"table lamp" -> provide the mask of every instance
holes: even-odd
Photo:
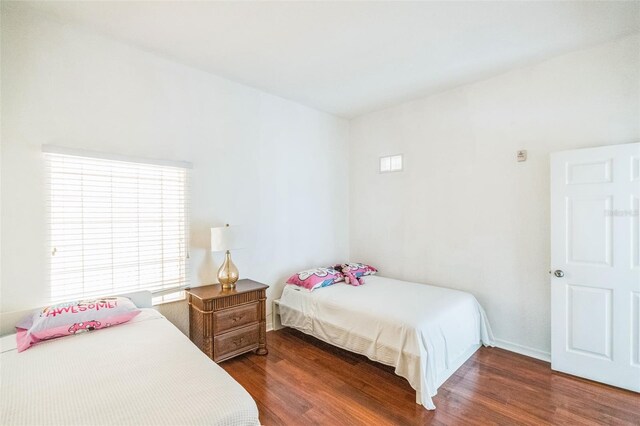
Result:
[[[211,228],[211,252],[225,252],[225,259],[218,271],[217,278],[223,289],[231,289],[235,288],[235,284],[239,277],[239,271],[231,259],[230,250],[243,248],[241,227],[237,226],[231,226],[228,224],[222,227],[215,227]]]

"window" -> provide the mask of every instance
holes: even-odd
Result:
[[[188,284],[189,180],[189,164],[168,164],[126,160],[110,157],[77,154],[61,148],[44,147],[48,180],[48,200],[50,267],[50,294],[52,302],[142,290],[165,294],[167,290],[184,288]],[[175,294],[154,298],[154,302],[175,299]]]
[[[401,171],[403,168],[403,158],[402,154],[380,157],[380,167],[379,169],[380,173],[383,173]]]

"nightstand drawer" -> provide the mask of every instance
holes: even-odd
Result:
[[[258,348],[260,340],[260,331],[261,325],[257,323],[214,337],[214,343],[215,361],[220,361],[244,352]]]
[[[248,324],[254,323],[259,321],[259,310],[260,306],[258,300],[256,302],[238,306],[220,311],[214,312],[214,333],[215,335],[241,327]]]

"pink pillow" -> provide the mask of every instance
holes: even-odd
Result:
[[[339,264],[339,268],[343,274],[345,278],[345,283],[356,286],[364,284],[364,276],[372,275],[376,273],[377,269],[369,265],[364,264],[360,263],[348,263],[340,265]]]
[[[107,297],[96,299],[63,303],[46,307],[41,311],[31,314],[16,326],[17,332],[17,348],[20,353],[37,342],[107,327],[129,321],[141,312],[130,299],[122,297]]]
[[[325,287],[344,280],[343,275],[335,269],[321,267],[300,272],[290,277],[287,281],[287,283],[302,287],[312,291],[318,288]]]

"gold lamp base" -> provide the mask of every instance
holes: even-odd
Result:
[[[229,250],[227,250],[225,255],[225,259],[223,263],[219,269],[217,274],[218,280],[221,285],[223,289],[231,289],[235,288],[235,284],[239,278],[239,272],[237,268],[233,262],[232,262]]]

